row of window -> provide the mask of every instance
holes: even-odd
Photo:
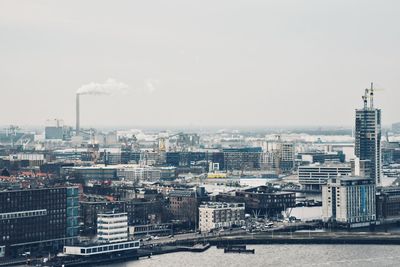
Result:
[[[0,214],[0,220],[7,219],[23,218],[37,216],[42,216],[47,215],[47,210],[44,209],[44,210],[23,211],[17,212],[13,212]]]
[[[81,249],[81,253],[83,254],[87,254],[94,253],[110,251],[122,249],[126,249],[130,248],[139,247],[139,242],[132,242],[130,243],[121,244],[113,245],[109,245],[91,248],[86,248],[88,249],[83,248]]]

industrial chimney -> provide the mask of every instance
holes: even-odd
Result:
[[[76,94],[76,136],[79,136],[80,134],[80,102],[79,104],[80,95],[78,94]]]

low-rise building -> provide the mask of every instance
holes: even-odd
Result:
[[[210,232],[211,230],[218,229],[225,227],[239,226],[244,225],[245,213],[245,203],[228,203],[214,202],[204,203],[205,204],[200,205],[199,210],[199,228],[201,232]]]
[[[172,191],[168,194],[169,200],[169,205],[170,211],[174,220],[176,220],[189,223],[189,227],[191,227],[198,223],[198,208],[201,202],[208,201],[208,196],[205,191],[204,187],[199,187],[194,190],[176,190]]]
[[[266,186],[260,186],[247,189],[240,191],[235,191],[227,193],[221,193],[215,197],[216,201],[220,202],[235,203],[245,203],[246,213],[252,214],[256,214],[269,217],[275,217],[280,215],[284,211],[288,208],[295,207],[296,201],[296,194],[292,192],[282,192],[274,190]]]

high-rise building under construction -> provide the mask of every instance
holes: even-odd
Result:
[[[370,177],[374,180],[377,185],[381,185],[381,110],[374,107],[373,99],[374,95],[374,91],[373,84],[371,84],[371,88],[365,90],[365,94],[363,98],[364,105],[362,109],[356,109],[355,130],[355,155],[361,160],[370,160]]]

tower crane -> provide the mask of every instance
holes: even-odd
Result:
[[[370,102],[370,107],[371,109],[374,108],[374,92],[377,91],[383,91],[383,89],[379,88],[374,88],[374,86],[373,82],[371,82],[371,86],[370,88],[366,88],[365,91],[364,95],[362,97],[364,103],[364,107],[365,109],[368,108],[368,98]]]

